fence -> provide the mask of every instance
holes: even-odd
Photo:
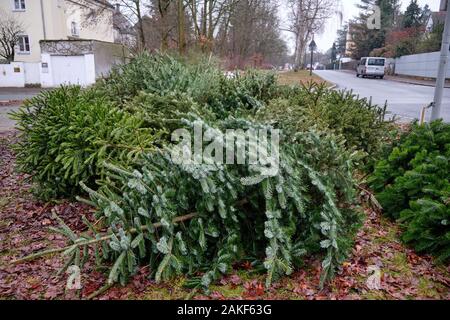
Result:
[[[426,53],[405,56],[395,59],[395,73],[399,75],[412,76],[418,77],[433,78],[437,77],[439,61],[440,57],[440,52],[434,52],[430,53]],[[450,63],[447,67],[447,75],[450,76]]]
[[[351,60],[353,61],[346,62],[341,64],[341,69],[344,70],[351,70],[356,71],[357,65],[359,61],[355,60]]]

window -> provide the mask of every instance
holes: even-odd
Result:
[[[27,35],[23,35],[19,37],[18,42],[18,53],[30,53],[30,43],[29,38]]]
[[[26,7],[25,0],[14,0],[14,10],[22,10],[22,11],[26,9]]]
[[[384,66],[385,64],[385,59],[369,59],[368,64],[370,66]]]
[[[75,21],[71,22],[71,35],[77,37],[79,36],[79,30],[78,25]]]

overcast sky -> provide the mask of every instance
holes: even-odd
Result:
[[[336,38],[336,33],[340,26],[338,17],[334,17],[327,22],[324,32],[320,35],[316,36],[316,40],[318,47],[320,51],[325,51],[331,48],[333,42]],[[355,6],[362,1],[358,0],[341,0],[341,9],[343,12],[344,19],[342,20],[345,22],[353,17],[358,15],[359,9]],[[418,0],[418,3],[422,6],[428,4],[433,12],[439,10],[440,0]],[[282,20],[282,26],[285,27],[286,20],[287,14],[287,9],[282,4],[279,9],[279,13]],[[292,36],[287,32],[283,32],[284,37],[292,51],[294,46]],[[402,0],[402,11],[409,5],[410,0]]]

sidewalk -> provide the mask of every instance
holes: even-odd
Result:
[[[402,83],[417,85],[433,87],[435,87],[435,80],[416,79],[411,77],[403,76],[402,76],[385,75],[384,79],[397,82]],[[356,74],[356,71],[350,70],[335,70],[337,71]],[[450,83],[447,79],[445,86],[445,88],[450,88]]]
[[[398,82],[410,84],[426,86],[433,87],[435,87],[436,81],[434,80],[417,79],[408,77],[385,75],[385,79]],[[450,82],[447,81],[445,84],[445,88],[450,88]]]

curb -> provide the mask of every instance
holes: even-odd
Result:
[[[409,84],[422,86],[431,87],[435,87],[435,84],[431,84],[423,83],[408,81],[404,81],[389,77],[390,78],[386,78],[386,80],[394,81],[395,82]],[[447,84],[443,87],[446,88],[450,88],[450,84]]]
[[[24,101],[25,100],[0,100],[0,107],[4,107],[13,106],[22,105]]]

